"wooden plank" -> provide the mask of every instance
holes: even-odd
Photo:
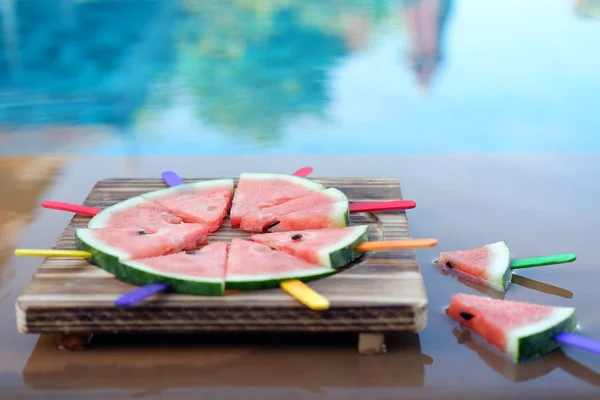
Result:
[[[384,332],[401,331],[418,332],[426,326],[427,300],[421,275],[414,251],[386,251],[366,254],[334,276],[308,284],[330,300],[331,309],[317,312],[307,309],[279,289],[250,292],[237,292],[218,297],[206,297],[167,293],[158,295],[133,308],[120,309],[113,306],[114,300],[135,287],[119,281],[106,272],[91,265],[84,260],[52,258],[45,259],[17,300],[17,318],[19,331],[26,333],[43,332],[77,334],[109,332],[172,333],[217,332],[352,332],[365,334],[364,338],[377,337]],[[161,179],[109,179],[97,182],[83,204],[102,209],[139,194],[166,187]],[[328,186],[336,187],[345,193],[351,202],[364,201],[380,201],[402,199],[399,181],[387,178],[314,179]],[[412,238],[405,211],[387,212],[351,214],[351,224],[369,224],[369,240],[390,240]],[[74,228],[86,226],[90,218],[75,215],[53,248],[60,249],[75,249]],[[209,239],[229,241],[233,237],[246,238],[248,234],[232,229],[226,219],[224,226]],[[189,179],[185,182],[193,182],[205,179]]]

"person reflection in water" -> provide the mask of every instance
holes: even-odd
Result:
[[[407,55],[410,67],[416,76],[419,87],[426,92],[430,85],[433,76],[443,59],[442,40],[452,0],[405,0],[401,2],[403,25],[405,27],[409,46]]]

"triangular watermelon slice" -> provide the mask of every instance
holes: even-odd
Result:
[[[317,279],[333,274],[335,270],[310,263],[281,251],[274,250],[265,245],[241,239],[233,238],[231,242],[226,269],[226,285],[227,289],[248,290],[274,288],[279,286],[280,282],[291,279],[306,281]]]
[[[178,216],[186,223],[204,223],[208,225],[209,232],[213,232],[219,229],[229,209],[232,200],[234,183],[233,179],[216,179],[214,180],[204,181],[176,186],[144,194],[143,197],[153,202],[166,209],[171,213]]]
[[[508,245],[504,241],[500,241],[477,248],[463,251],[442,252],[439,257],[436,263],[449,269],[459,276],[502,292],[505,292],[510,282],[512,276],[511,261],[511,257]]]
[[[552,340],[555,335],[562,332],[573,332],[576,328],[576,317],[574,308],[562,307],[553,307],[515,301],[492,299],[482,296],[463,294],[456,294],[451,297],[450,305],[447,309],[448,315],[463,325],[472,330],[493,346],[511,357],[513,362],[519,362],[536,358],[546,354],[559,347],[559,343]]]
[[[91,219],[88,224],[88,228],[94,229],[107,228],[123,228],[150,229],[161,225],[170,224],[178,224],[182,222],[181,218],[168,212],[166,208],[138,196],[126,200],[106,208]]]
[[[127,268],[127,274],[120,275],[129,283],[140,286],[155,282],[168,283],[175,292],[199,295],[222,295],[224,291],[224,282],[227,257],[227,242],[216,242],[205,246],[198,251],[190,254],[183,252],[161,256],[127,261],[121,261],[124,268]]]
[[[102,268],[102,259],[132,259],[150,257],[174,253],[181,251],[194,249],[205,239],[208,232],[207,226],[203,224],[178,224],[174,225],[164,225],[154,229],[141,230],[136,228],[105,228],[99,229],[79,228],[75,230],[79,249],[91,251],[94,256],[94,261],[98,261]]]
[[[363,242],[368,241],[368,225],[360,225],[351,227],[316,229],[260,234],[252,235],[249,240],[264,244],[274,249],[284,251],[312,263],[331,268],[338,268],[359,257],[362,253],[357,251],[356,247]]]
[[[277,232],[297,230],[345,227],[349,225],[349,205],[347,197],[336,188],[329,188],[323,191],[295,199],[276,206],[263,208],[262,210],[245,215],[242,219],[240,226],[241,230],[252,232]]]
[[[291,175],[266,173],[242,173],[237,185],[232,203],[230,217],[232,226],[235,227],[240,225],[242,217],[252,212],[268,207],[274,206],[290,200],[325,190],[325,186],[308,179]]]

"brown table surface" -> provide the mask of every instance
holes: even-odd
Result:
[[[506,362],[452,323],[441,310],[455,292],[479,293],[435,269],[431,263],[439,251],[475,247],[498,240],[507,240],[516,258],[568,252],[579,256],[573,264],[520,271],[505,298],[577,307],[582,333],[600,340],[599,294],[600,268],[593,257],[600,219],[598,208],[600,160],[596,154],[508,155],[480,155],[220,157],[60,158],[0,158],[0,282],[0,398],[108,398],[315,399],[417,399],[600,398],[600,357],[571,347],[529,364],[516,366]],[[312,165],[318,177],[395,177],[401,181],[405,198],[417,201],[417,208],[408,212],[414,237],[438,237],[439,247],[417,251],[429,298],[429,326],[419,335],[398,335],[392,338],[388,354],[381,356],[357,356],[354,336],[298,336],[124,337],[98,337],[86,352],[60,351],[53,336],[24,335],[17,333],[14,306],[16,298],[42,260],[34,258],[17,258],[11,255],[15,247],[50,248],[71,217],[68,213],[42,209],[37,205],[45,199],[80,203],[97,180],[112,177],[155,177],[168,168],[188,177],[233,177],[246,170],[286,172],[305,165]]]

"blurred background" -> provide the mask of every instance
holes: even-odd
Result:
[[[600,149],[598,110],[600,50],[600,0],[547,1],[543,0],[330,0],[0,0],[0,155],[170,155],[442,153],[594,151]]]

